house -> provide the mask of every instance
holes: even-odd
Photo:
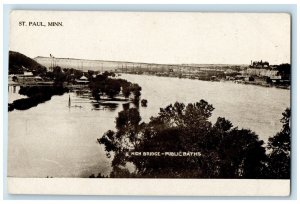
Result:
[[[89,83],[89,81],[87,77],[83,75],[83,76],[80,77],[80,79],[75,79],[75,82],[78,84],[85,85]]]
[[[272,83],[277,83],[282,81],[282,79],[280,75],[278,76],[270,76],[270,79]]]
[[[35,84],[35,83],[43,81],[43,79],[39,76],[34,76],[32,72],[23,71],[25,72],[22,74],[17,74],[13,76],[13,81],[23,84]]]

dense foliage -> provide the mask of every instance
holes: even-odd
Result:
[[[285,64],[281,64],[277,66],[277,69],[280,75],[285,75],[283,76],[287,75],[290,75],[291,73],[291,65],[287,63]]]
[[[290,178],[291,164],[290,166],[291,148],[290,142],[291,140],[290,133],[291,135],[290,128],[290,121],[291,113],[290,109],[286,109],[281,120],[281,121],[283,125],[282,130],[273,137],[269,138],[269,139],[267,147],[270,152],[268,155],[267,171],[266,174],[269,178],[277,178],[286,179]]]
[[[137,84],[132,83],[127,81],[128,80],[111,78],[109,77],[114,73],[105,72],[102,74],[98,75],[94,78],[92,78],[90,83],[89,86],[92,92],[93,97],[97,100],[100,100],[101,96],[105,95],[112,99],[117,96],[121,91],[122,95],[126,98],[129,98],[132,93],[133,97],[134,102],[135,101],[139,101],[141,94],[141,87]]]
[[[97,140],[100,144],[104,144],[109,157],[112,152],[114,156],[112,163],[113,170],[110,177],[138,177],[165,178],[169,177],[176,178],[270,178],[270,173],[278,164],[282,169],[276,169],[272,178],[277,178],[282,173],[286,176],[280,176],[280,178],[289,178],[284,172],[289,170],[289,152],[289,134],[288,113],[284,113],[284,129],[269,141],[268,148],[272,149],[271,153],[267,153],[262,140],[259,140],[257,135],[250,130],[233,127],[232,123],[224,118],[219,117],[213,125],[209,120],[214,109],[212,105],[203,100],[193,104],[190,103],[186,105],[178,102],[161,109],[157,117],[152,117],[149,123],[142,123],[138,110],[134,108],[126,109],[120,112],[116,120],[116,131],[110,130]],[[201,152],[201,157],[196,157],[145,156],[143,157],[131,154],[131,152]],[[130,172],[127,167],[130,163],[134,165],[133,172]],[[277,160],[279,155],[280,161]]]

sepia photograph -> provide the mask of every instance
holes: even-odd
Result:
[[[95,182],[117,181],[123,179],[138,181],[146,179],[161,181],[214,182],[220,180],[225,182],[256,181],[286,182],[281,186],[286,196],[290,191],[291,162],[291,17],[289,13],[177,12],[134,12],[13,10],[10,14],[8,80],[8,150],[7,175],[9,179],[33,178],[48,181],[65,178]]]

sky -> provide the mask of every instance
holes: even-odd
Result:
[[[47,56],[51,54],[58,58],[72,58],[102,60],[125,61],[170,64],[250,64],[251,60],[256,61],[261,60],[270,62],[271,64],[290,63],[290,15],[283,13],[201,13],[194,12],[186,13],[170,12],[166,13],[140,12],[98,12],[44,11],[13,11],[10,15],[10,40],[9,44],[10,50],[19,52],[33,58],[37,56]],[[46,25],[50,22],[62,22],[63,26],[52,27],[48,26],[29,26],[29,22],[42,22]],[[19,21],[25,21],[27,26],[20,26]]]

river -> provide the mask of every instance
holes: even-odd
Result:
[[[71,92],[60,96],[53,96],[51,100],[24,111],[14,110],[8,114],[9,125],[8,130],[9,136],[8,141],[9,145],[8,160],[8,176],[19,177],[87,177],[92,174],[100,174],[107,175],[111,170],[111,158],[106,157],[104,146],[98,144],[96,139],[102,136],[104,132],[110,129],[114,129],[116,116],[122,109],[122,101],[98,107],[93,104],[89,97],[82,93]],[[123,74],[121,77],[131,82],[139,84],[142,88],[142,94],[141,99],[148,99],[148,107],[140,107],[140,113],[144,122],[148,122],[150,117],[158,114],[159,109],[177,101],[186,103],[195,102],[204,99],[215,107],[210,121],[215,122],[218,116],[224,117],[240,128],[248,128],[258,134],[260,138],[266,142],[269,137],[277,133],[282,127],[280,122],[282,112],[290,105],[290,90],[271,88],[227,82],[215,82],[152,76]],[[18,88],[9,87],[9,102],[24,97],[18,94]],[[69,96],[73,107],[68,107]]]

